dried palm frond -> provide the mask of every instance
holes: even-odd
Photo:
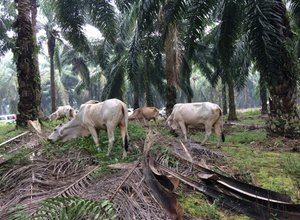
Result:
[[[4,173],[0,179],[0,191],[1,195],[0,202],[0,219],[5,218],[13,212],[16,206],[28,213],[34,215],[41,201],[51,197],[55,197],[62,196],[67,197],[81,194],[82,191],[93,181],[92,174],[97,168],[97,166],[93,166],[94,163],[92,159],[88,157],[75,157],[62,160],[48,161],[37,160],[25,166],[16,166]]]

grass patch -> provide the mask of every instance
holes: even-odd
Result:
[[[0,123],[0,143],[1,143],[11,138],[20,134],[26,130],[18,128],[16,128],[16,124],[14,123]]]
[[[186,196],[182,193],[180,196],[179,201],[185,211],[195,217],[201,217],[201,219],[213,220],[214,219],[220,219],[220,215],[217,209],[215,204],[210,204],[201,193],[196,193],[190,194]]]
[[[261,115],[261,113],[259,109],[255,109],[251,110],[242,112],[238,110],[237,112],[237,116],[240,117],[260,117]]]
[[[238,215],[223,209],[221,209],[216,203],[218,202],[211,203],[208,201],[204,195],[198,192],[194,193],[191,193],[187,195],[181,192],[180,194],[179,201],[183,208],[185,212],[186,212],[194,217],[207,220],[220,220],[218,219],[227,220],[250,220],[250,218],[246,216],[242,215]]]
[[[295,202],[300,202],[298,183],[294,178],[298,176],[294,174],[300,171],[292,167],[286,158],[290,158],[292,154],[285,152],[268,152],[263,150],[253,149],[246,146],[241,145],[238,147],[223,147],[221,150],[230,156],[229,165],[235,172],[244,175],[246,175],[240,179],[249,182],[267,189],[283,193],[290,195]],[[295,156],[292,156],[294,161],[297,165],[295,166],[300,166],[300,158],[299,154],[295,154]]]
[[[262,141],[266,140],[266,138],[267,134],[266,134],[265,130],[251,130],[253,131],[245,130],[240,130],[242,131],[233,132],[227,135],[226,136],[226,141],[224,145],[226,145],[226,143],[236,144],[240,144],[249,143],[255,141]]]
[[[128,155],[126,159],[122,159],[123,147],[122,141],[119,128],[115,129],[115,139],[111,154],[109,157],[107,156],[108,144],[108,139],[106,130],[101,130],[99,136],[100,142],[100,146],[101,147],[97,148],[91,136],[87,137],[78,137],[64,143],[60,142],[50,143],[46,141],[43,143],[44,147],[42,153],[44,157],[50,159],[59,158],[63,155],[66,155],[71,153],[75,153],[81,150],[86,152],[95,158],[100,165],[101,168],[97,171],[97,175],[102,175],[109,174],[113,171],[106,165],[122,162],[131,162],[136,160],[139,156],[139,152],[133,147],[133,143],[137,141],[144,141],[146,135],[145,131],[141,125],[137,123],[129,123],[128,127],[129,141],[129,151]],[[46,122],[44,127],[48,130],[52,130],[60,122],[54,121]]]

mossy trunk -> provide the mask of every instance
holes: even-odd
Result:
[[[14,53],[16,57],[16,62],[18,77],[18,86],[19,100],[18,107],[17,126],[26,127],[28,120],[36,120],[39,115],[41,100],[41,94],[40,77],[38,72],[37,59],[37,47],[35,39],[30,15],[31,9],[31,4],[30,0],[24,0],[22,1],[18,1],[17,8],[18,12],[17,21],[17,32],[16,47],[17,49]]]
[[[229,104],[229,109],[228,120],[233,121],[233,120],[237,120],[236,108],[235,101],[234,88],[234,84],[232,79],[228,79],[227,81],[228,87]]]
[[[295,81],[289,78],[284,79],[286,80],[282,80],[276,85],[269,85],[270,97],[269,101],[270,109],[269,118],[267,122],[267,131],[272,135],[278,135],[287,137],[292,138],[300,138],[300,122],[299,113],[297,110],[297,104],[296,100],[297,96],[297,85]]]

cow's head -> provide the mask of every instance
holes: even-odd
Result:
[[[61,126],[57,126],[52,133],[48,136],[48,140],[51,142],[55,142],[60,140],[63,142],[65,142],[71,139],[75,138],[79,136],[87,136],[89,133],[88,129],[85,128],[79,125],[69,125],[69,123],[66,124]]]
[[[172,128],[172,130],[176,130],[180,128],[179,127],[178,123],[174,120],[173,119],[172,113],[167,119],[166,122],[168,126]]]

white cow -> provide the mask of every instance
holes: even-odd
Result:
[[[180,128],[183,133],[186,141],[187,139],[187,126],[191,125],[192,126],[197,126],[204,123],[206,134],[204,139],[201,144],[204,144],[209,136],[210,136],[212,127],[214,127],[216,134],[218,137],[218,146],[220,145],[220,141],[226,141],[223,132],[222,133],[223,127],[223,116],[221,108],[216,104],[208,102],[198,102],[194,103],[181,103],[174,105],[173,110],[171,114],[167,119],[167,123],[171,128],[175,130]]]
[[[79,109],[83,106],[85,106],[87,104],[96,104],[100,102],[97,100],[90,100],[86,102],[82,104],[81,104]],[[78,112],[77,111],[77,113],[78,113]]]
[[[54,129],[53,133],[48,137],[48,140],[54,142],[60,140],[64,142],[69,140],[78,136],[86,136],[91,134],[96,145],[98,148],[99,144],[98,133],[100,129],[107,129],[107,131],[109,142],[108,152],[107,155],[109,156],[113,145],[114,139],[114,131],[117,126],[119,126],[121,133],[124,148],[123,153],[123,157],[127,157],[128,143],[128,135],[127,131],[128,121],[128,112],[126,104],[121,101],[117,99],[110,99],[103,102],[92,104],[86,104],[82,106],[77,114],[74,119],[63,125]]]
[[[67,118],[69,120],[75,117],[76,114],[74,109],[69,105],[64,105],[66,106],[59,106],[56,111],[49,116],[50,119],[58,119]]]

